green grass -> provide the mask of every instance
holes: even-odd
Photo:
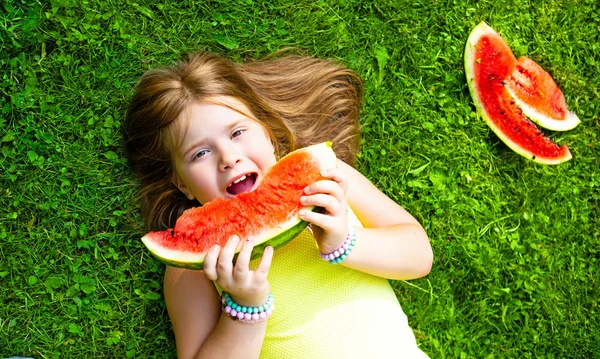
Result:
[[[416,216],[426,228],[435,252],[435,265],[426,279],[392,283],[421,345],[431,358],[600,358],[600,211],[600,6],[597,1],[375,1],[273,1],[269,6],[257,1],[136,1],[52,1],[6,0],[0,6],[0,263],[0,356],[20,355],[41,358],[175,358],[173,337],[161,293],[163,265],[150,257],[139,240],[143,228],[134,199],[137,184],[125,165],[119,128],[134,82],[146,69],[168,63],[186,52],[200,49],[225,54],[236,60],[255,58],[292,45],[313,56],[339,58],[363,77],[366,91],[362,119],[364,137],[358,167],[377,185]],[[574,158],[564,165],[548,167],[530,162],[506,148],[475,113],[464,76],[463,47],[470,30],[483,19],[506,38],[517,56],[528,55],[549,71],[562,89],[570,108],[583,120],[578,128],[564,133],[545,131],[554,141],[570,146]]]

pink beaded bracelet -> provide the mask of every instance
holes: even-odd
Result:
[[[337,264],[344,260],[349,254],[353,248],[355,244],[356,240],[356,231],[354,227],[350,227],[347,234],[346,239],[340,248],[330,253],[326,254],[321,252],[321,258],[328,261],[332,264]]]
[[[221,296],[222,310],[233,319],[248,323],[254,323],[264,321],[270,317],[274,309],[274,302],[273,295],[269,294],[267,301],[264,305],[255,307],[243,306],[235,303],[228,292],[223,291]]]

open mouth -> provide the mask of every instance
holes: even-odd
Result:
[[[246,192],[250,191],[253,187],[256,182],[257,177],[257,173],[250,173],[245,175],[244,175],[234,181],[227,187],[226,191],[230,194],[235,195]]]

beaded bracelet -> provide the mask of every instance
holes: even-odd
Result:
[[[242,306],[234,302],[228,292],[223,291],[221,296],[222,310],[233,319],[248,323],[254,323],[263,321],[269,318],[274,310],[274,302],[273,295],[269,294],[267,301],[264,305],[254,307],[246,306]]]
[[[327,261],[332,264],[337,264],[344,260],[349,254],[353,248],[356,242],[356,231],[354,227],[350,227],[347,234],[346,239],[340,248],[330,253],[326,254],[321,252],[321,258]]]

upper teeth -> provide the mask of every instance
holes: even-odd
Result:
[[[246,179],[246,175],[243,175],[243,176],[233,181],[229,186],[229,187],[234,184],[236,184]]]

